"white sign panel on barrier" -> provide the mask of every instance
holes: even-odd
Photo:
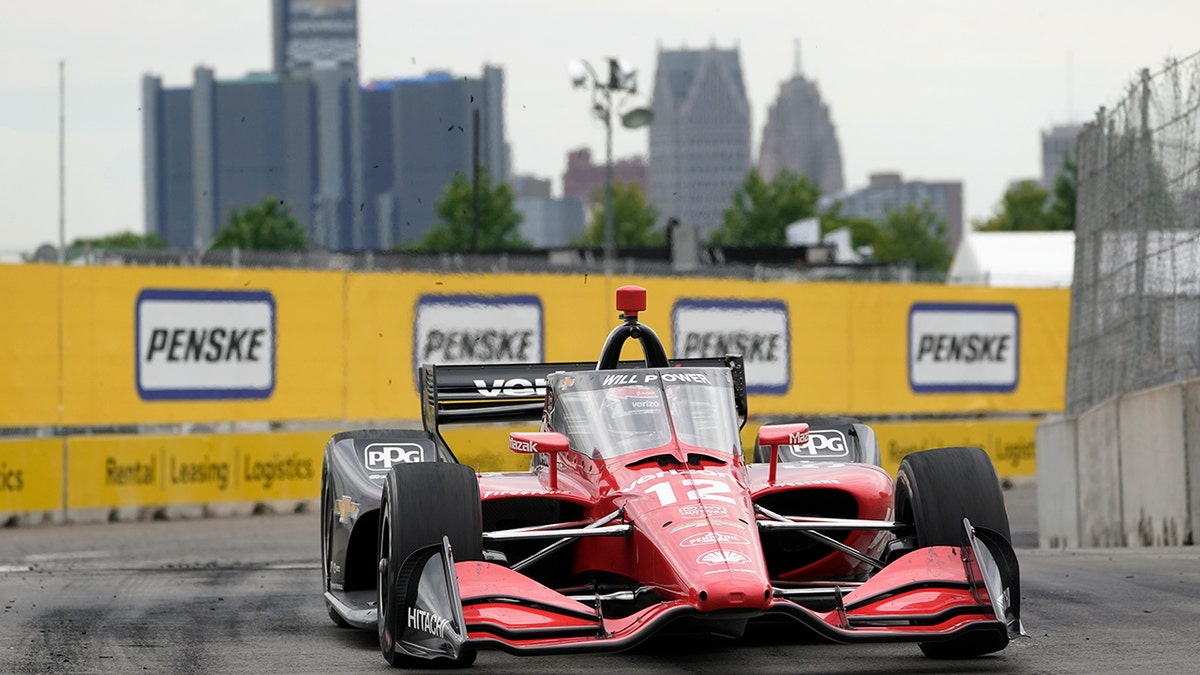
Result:
[[[741,354],[744,361],[748,392],[752,394],[786,394],[790,387],[790,338],[787,306],[781,301],[752,301],[709,299],[680,299],[674,304],[672,312],[673,350],[675,358],[720,357],[730,354]]]
[[[145,289],[138,294],[135,315],[136,380],[139,396],[144,400],[186,400],[265,399],[273,393],[275,383],[276,343],[276,306],[271,293],[263,291]]]
[[[1018,383],[1019,365],[1019,312],[1012,304],[914,303],[909,313],[908,350],[908,371],[911,390],[918,393],[983,392],[1003,393],[1015,391]]]
[[[535,296],[426,295],[418,299],[414,329],[414,368],[426,363],[447,364],[535,363],[544,361],[544,332],[543,311],[540,299]]]

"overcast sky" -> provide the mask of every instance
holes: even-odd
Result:
[[[753,117],[754,155],[770,103],[794,70],[794,40],[800,39],[803,74],[817,81],[838,131],[848,189],[862,187],[870,173],[891,170],[913,179],[964,181],[967,219],[988,216],[1010,180],[1040,175],[1040,132],[1055,124],[1090,119],[1099,106],[1113,104],[1143,66],[1157,72],[1169,57],[1181,58],[1200,50],[1200,3],[1193,0],[873,0],[501,0],[359,0],[361,74],[364,81],[449,69],[457,75],[477,76],[486,62],[505,68],[506,123],[515,172],[561,179],[567,150],[586,145],[603,158],[604,127],[589,115],[589,95],[570,88],[565,65],[573,58],[622,57],[639,69],[642,89],[651,90],[657,48],[738,47]],[[271,69],[270,0],[6,0],[0,30],[0,255],[58,240],[58,63],[66,61],[66,238],[144,229],[140,81],[147,72],[163,76],[166,86],[190,86],[196,65],[212,66],[220,79]],[[647,152],[647,132],[619,129],[614,137],[617,157]]]

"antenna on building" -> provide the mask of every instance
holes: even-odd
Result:
[[[1074,120],[1072,82],[1072,53],[1069,47],[1066,56],[1066,85],[1067,107],[1067,122],[1070,123]]]
[[[66,244],[65,237],[65,59],[60,59],[59,64],[59,195],[58,214],[59,218],[58,227],[58,262],[61,266],[65,261],[65,248]]]
[[[800,39],[796,38],[794,41],[794,75],[799,77],[802,73],[801,66],[801,52]]]

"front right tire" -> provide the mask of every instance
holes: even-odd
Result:
[[[972,525],[996,531],[1011,543],[1011,532],[1001,487],[992,462],[984,451],[975,447],[947,447],[909,454],[901,462],[896,480],[895,501],[896,521],[907,525],[917,548],[932,546],[962,546],[964,542],[963,519],[968,519]],[[946,641],[918,643],[922,651],[929,658],[944,659],[969,658],[1005,649],[1009,641],[1007,635],[990,631],[968,634]]]

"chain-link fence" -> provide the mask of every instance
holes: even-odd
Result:
[[[433,253],[386,251],[330,251],[278,252],[270,251],[146,249],[128,250],[102,248],[70,250],[67,264],[307,269],[349,271],[460,273],[505,273],[604,274],[602,252],[589,249],[569,249],[491,253]],[[945,274],[915,270],[912,266],[879,263],[833,264],[831,248],[825,245],[778,249],[703,249],[694,264],[682,267],[662,250],[621,251],[614,262],[613,273],[627,276],[724,278],[807,281],[826,280],[870,282],[945,282]],[[44,254],[20,257],[22,262],[55,263],[58,253],[48,249]]]
[[[1200,376],[1200,53],[1172,63],[1157,73],[1143,71],[1116,106],[1100,109],[1079,137],[1075,268],[1072,298],[1066,412],[1075,415],[1111,397],[1168,382]]]

